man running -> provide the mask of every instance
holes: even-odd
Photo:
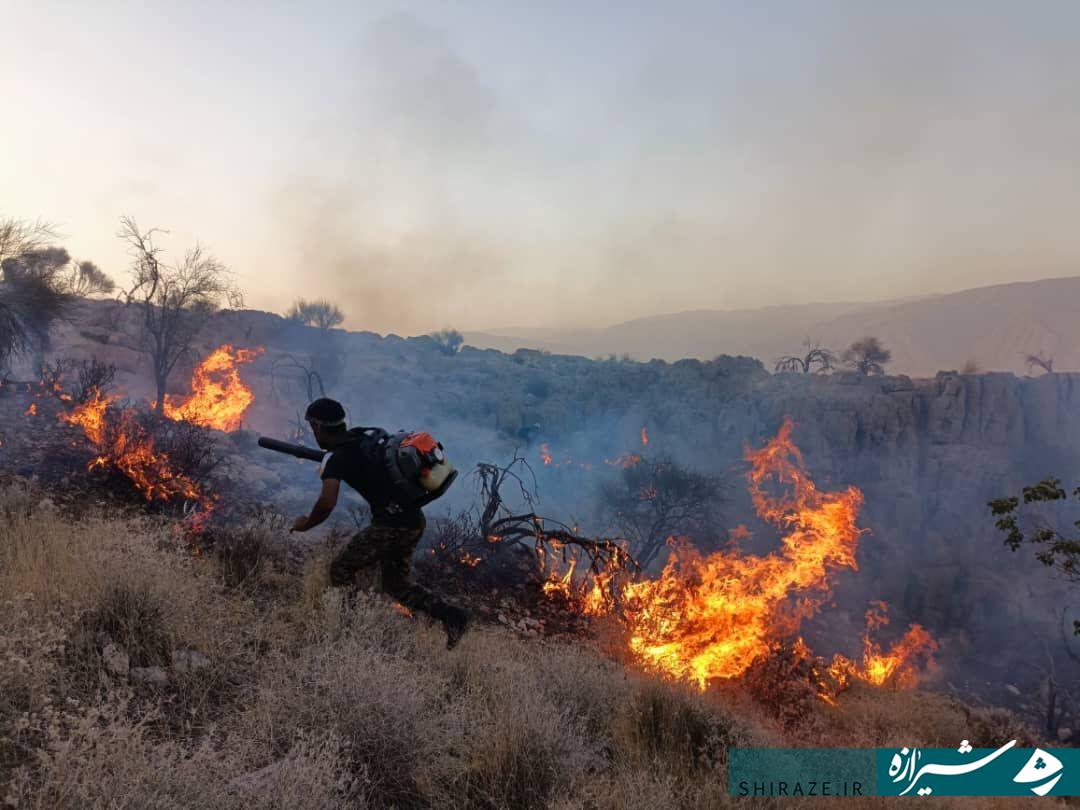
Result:
[[[426,613],[443,624],[446,631],[448,648],[455,646],[468,628],[471,612],[447,603],[411,579],[411,558],[427,524],[419,507],[402,507],[395,502],[395,487],[386,470],[381,449],[360,430],[347,430],[344,407],[334,399],[322,398],[310,403],[305,415],[319,447],[330,452],[323,459],[321,493],[309,515],[296,518],[291,531],[303,532],[322,524],[335,509],[342,480],[359,493],[370,505],[372,516],[371,524],[356,534],[330,565],[330,579],[334,586],[350,586],[357,571],[377,562],[381,565],[381,589],[412,610]]]

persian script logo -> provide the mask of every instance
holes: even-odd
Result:
[[[917,788],[916,795],[929,796],[935,791],[932,783],[940,785],[940,781],[928,777],[942,777],[953,779],[981,771],[999,760],[1018,743],[1013,739],[999,748],[969,761],[951,762],[931,762],[919,748],[903,748],[893,754],[889,762],[888,773],[894,785],[907,784],[896,795],[904,796]],[[1011,778],[1011,782],[1024,786],[1037,796],[1047,796],[1061,780],[1065,766],[1059,758],[1041,749],[1035,749],[1021,768]],[[961,757],[973,756],[974,748],[964,739],[956,750]],[[1001,767],[995,767],[993,775],[1000,778]],[[966,795],[949,790],[947,795]]]
[[[1029,796],[1047,797],[1080,796],[1080,748],[1020,748],[1015,738],[996,748],[977,748],[965,739],[956,748],[806,749],[733,749],[729,752],[728,773],[729,793],[733,796],[903,796],[918,797],[967,796]]]

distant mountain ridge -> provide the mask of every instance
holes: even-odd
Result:
[[[959,369],[969,362],[981,369],[1026,373],[1025,354],[1040,352],[1055,359],[1055,370],[1080,370],[1080,276],[990,286],[917,298],[880,302],[818,303],[737,310],[700,310],[641,318],[607,327],[563,330],[525,329],[465,333],[467,344],[510,352],[518,348],[539,348],[558,353],[591,356],[624,355],[640,360],[656,358],[672,361],[686,357],[707,359],[720,354],[747,355],[759,358],[770,368],[778,356],[798,353],[807,337],[837,351],[864,335],[876,335],[893,352],[889,372],[928,377],[940,370]]]

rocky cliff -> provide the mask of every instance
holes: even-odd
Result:
[[[1058,374],[1022,379],[1009,374],[959,375],[946,372],[931,380],[775,375],[720,411],[714,424],[714,440],[729,454],[735,441],[767,434],[786,415],[796,420],[795,438],[804,451],[810,471],[821,485],[856,484],[865,494],[863,525],[870,530],[860,549],[861,573],[842,579],[836,601],[849,606],[848,621],[857,622],[854,606],[874,598],[889,602],[897,619],[924,623],[943,641],[941,659],[950,678],[965,672],[972,680],[1033,679],[1047,663],[1047,652],[1064,655],[1060,612],[1080,601],[1025,549],[1014,554],[1005,549],[988,513],[985,502],[1052,474],[1075,486],[1080,479],[1080,374]],[[1064,528],[1078,516],[1060,515]]]

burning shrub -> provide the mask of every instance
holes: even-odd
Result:
[[[812,655],[800,640],[795,643],[777,643],[764,655],[758,658],[741,679],[740,685],[759,705],[773,716],[786,729],[800,729],[805,731],[817,721],[822,701],[832,703],[842,686],[829,676],[827,661]]]
[[[77,367],[77,385],[74,395],[75,402],[80,404],[85,402],[97,391],[108,393],[113,387],[117,369],[115,364],[101,362],[96,359],[83,360]]]
[[[150,413],[144,412],[143,424],[146,432],[167,457],[173,469],[179,474],[199,484],[208,481],[213,474],[221,472],[221,467],[224,462],[221,446],[215,436],[206,429],[196,424],[159,419]]]
[[[85,403],[97,393],[108,394],[115,384],[116,366],[110,363],[103,363],[95,359],[77,361],[65,358],[60,358],[42,366],[40,372],[40,380],[43,390],[64,402],[80,405]]]
[[[199,486],[221,462],[220,451],[213,437],[197,425],[164,419],[96,391],[86,401],[69,412],[59,414],[61,421],[80,427],[99,453],[88,465],[88,470],[103,469],[123,475],[148,502],[191,501],[209,510],[213,499]]]

